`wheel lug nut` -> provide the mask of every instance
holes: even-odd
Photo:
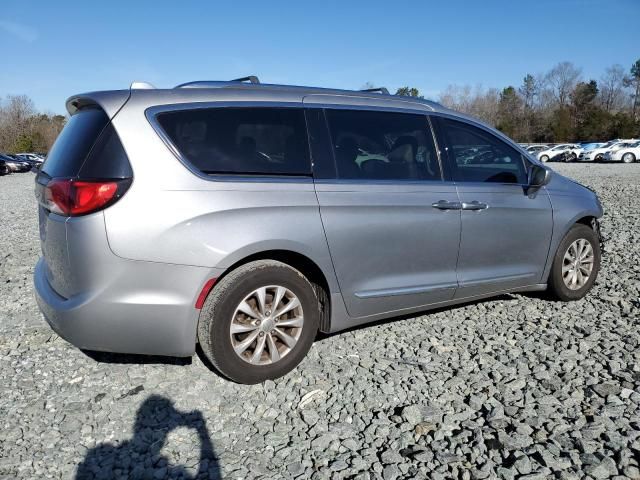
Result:
[[[261,331],[259,334],[260,337],[261,335],[261,337],[265,335],[265,333]]]

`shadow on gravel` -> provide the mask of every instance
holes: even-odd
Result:
[[[199,343],[196,346],[196,354],[207,369],[225,381],[232,382],[231,380],[222,375],[211,362],[203,351]]]
[[[137,411],[134,427],[134,437],[117,445],[103,443],[88,451],[82,463],[77,467],[76,480],[122,478],[139,479],[170,478],[193,479],[199,478],[216,479],[222,478],[217,459],[202,413],[198,410],[187,412],[178,411],[171,400],[159,395],[152,395],[146,399]],[[195,430],[198,434],[200,446],[199,459],[197,464],[185,466],[171,464],[168,458],[160,454],[170,432],[180,426]]]
[[[450,306],[435,308],[383,319],[369,323],[359,325],[332,333],[328,334],[319,332],[315,341],[322,341],[345,333],[352,332],[399,321],[442,312],[451,311],[468,306],[473,305],[498,301],[503,301],[516,300],[518,295],[522,295],[525,293],[518,293],[516,294],[504,294],[488,298],[474,300]]]
[[[175,357],[151,355],[126,354],[85,350],[80,351],[93,360],[101,363],[114,364],[157,364],[176,365],[180,366],[185,365],[190,365],[192,362],[192,357]]]

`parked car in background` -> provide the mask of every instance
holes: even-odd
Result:
[[[27,161],[33,166],[37,167],[41,165],[44,161],[44,157],[40,156],[39,154],[31,153],[17,153],[19,154],[15,154],[21,159]]]
[[[582,162],[596,162],[604,160],[604,156],[608,150],[615,150],[619,148],[628,143],[633,143],[637,140],[633,139],[627,139],[625,140],[618,139],[607,142],[601,146],[584,152],[580,154],[578,160]]]
[[[600,148],[605,145],[605,142],[591,142],[587,143],[584,143],[580,144],[580,148],[576,149],[575,152],[577,156],[576,160],[579,160],[581,155],[596,148]]]
[[[2,157],[6,164],[12,172],[25,172],[31,170],[31,164],[28,162],[7,154],[3,154]]]
[[[603,161],[608,161],[628,163],[633,163],[640,159],[640,141],[633,143],[626,143],[622,145],[614,150],[609,150],[604,154]]]
[[[549,146],[547,145],[531,145],[527,147],[526,146],[526,151],[535,156],[535,154],[536,154],[541,151],[549,148]]]
[[[537,153],[537,157],[541,162],[554,161],[569,161],[569,159],[574,159],[578,157],[573,151],[580,147],[576,144],[560,144],[547,149],[542,150]]]
[[[9,174],[11,171],[5,160],[3,159],[1,155],[0,156],[0,176],[3,176]]]
[[[286,374],[303,359],[319,332],[335,332],[379,320],[511,292],[546,290],[561,301],[582,299],[594,284],[600,265],[599,218],[604,214],[596,193],[542,165],[506,136],[487,125],[426,100],[379,93],[259,84],[256,76],[229,82],[194,82],[169,89],[124,90],[76,95],[67,101],[68,120],[35,180],[42,252],[34,273],[36,301],[55,332],[82,349],[191,357],[197,345],[225,377],[244,383],[256,383]]]
[[[44,161],[44,157],[39,154],[33,153],[17,153],[17,155],[28,160],[29,160],[41,163]]]

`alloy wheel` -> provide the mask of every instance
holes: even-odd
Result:
[[[253,365],[268,365],[277,362],[291,352],[296,345],[301,336],[304,323],[304,317],[301,303],[297,296],[285,286],[271,285],[258,288],[245,297],[235,309],[230,326],[230,338],[235,353],[244,361]]]
[[[589,241],[583,238],[579,238],[572,243],[568,248],[563,258],[562,273],[562,277],[566,287],[572,290],[579,290],[585,285],[591,276],[593,269],[595,259],[593,247]]]

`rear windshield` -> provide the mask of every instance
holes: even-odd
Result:
[[[72,177],[77,175],[91,148],[109,120],[104,111],[98,108],[82,110],[71,117],[52,147],[42,168],[43,172],[52,177]]]
[[[302,109],[286,108],[211,108],[166,112],[158,114],[157,121],[183,158],[199,171],[206,174],[311,175],[311,171],[304,115]]]
[[[101,108],[89,108],[80,111],[71,117],[65,127],[56,140],[43,165],[41,171],[51,177],[72,177],[104,179],[113,178],[127,178],[132,176],[131,167],[121,142],[107,115]]]

